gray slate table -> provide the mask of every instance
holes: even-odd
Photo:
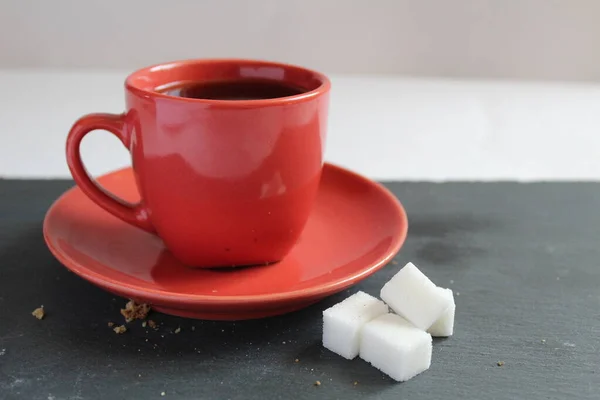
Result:
[[[392,183],[386,184],[404,203],[410,219],[409,236],[396,261],[348,291],[335,295],[305,310],[279,317],[245,322],[204,322],[155,314],[151,317],[162,324],[158,331],[147,331],[137,322],[126,334],[116,335],[107,325],[109,321],[121,321],[119,310],[125,303],[70,273],[51,256],[42,240],[41,225],[46,208],[72,183],[68,181],[0,181],[0,399],[254,399],[600,399],[600,183],[550,183],[528,184],[506,183]],[[407,383],[397,384],[361,360],[347,361],[320,347],[321,311],[359,289],[377,296],[380,288],[406,261],[414,261],[435,283],[455,290],[457,309],[455,337],[435,341],[431,369]],[[40,322],[30,312],[43,303],[48,316]]]

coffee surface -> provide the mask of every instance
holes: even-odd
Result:
[[[271,80],[251,79],[237,80],[211,81],[180,82],[158,88],[158,92],[172,96],[200,99],[227,100],[247,100],[270,99],[291,96],[300,94],[306,91],[298,87],[293,86],[289,84]]]

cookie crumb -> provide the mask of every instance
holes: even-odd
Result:
[[[126,322],[130,322],[136,319],[142,319],[142,320],[146,318],[151,309],[148,304],[138,304],[131,299],[126,305],[124,309],[121,309],[121,314],[126,318]]]
[[[145,327],[147,326],[147,322],[145,321],[142,322],[142,327],[146,328]]]
[[[358,381],[354,381],[353,385],[356,386],[358,385]]]
[[[114,326],[114,322],[108,322],[108,327],[113,327]]]
[[[392,263],[394,265],[398,265],[398,262],[396,260],[392,260],[391,264]]]
[[[503,366],[504,364],[504,362],[502,361],[498,361],[497,364],[499,366]]]
[[[314,386],[320,386],[321,384],[321,383],[318,379],[314,384]]]
[[[43,306],[40,307],[35,309],[31,314],[39,320],[42,320],[45,316],[45,312]]]
[[[147,323],[148,326],[153,329],[157,329],[157,324],[152,320],[148,320]]]
[[[174,333],[177,334],[181,332],[181,328],[179,327],[175,329]]]
[[[295,363],[299,363],[300,360],[297,358],[295,359]]]
[[[127,330],[127,328],[123,325],[119,325],[121,326],[114,327],[113,329],[116,334],[122,334],[126,332]]]

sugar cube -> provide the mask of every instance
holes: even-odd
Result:
[[[341,302],[329,308],[323,312],[323,346],[347,359],[353,359],[358,355],[359,351],[360,337],[361,331],[364,325],[371,320],[383,314],[388,313],[389,309],[385,303],[366,293],[359,291]]]
[[[381,299],[386,302],[392,310],[422,330],[427,330],[446,310],[450,306],[450,302],[447,297],[441,292],[437,290],[437,286],[412,263],[408,263],[395,275],[385,284],[381,290]]]
[[[438,288],[438,291],[442,293],[447,298],[450,303],[450,305],[442,315],[428,330],[431,335],[435,337],[447,337],[453,335],[453,331],[455,312],[455,308],[456,308],[452,290],[450,289]]]
[[[431,364],[432,348],[432,340],[431,335],[415,327],[401,316],[393,314],[385,314],[374,319],[366,324],[362,331],[360,347],[360,357],[397,381],[404,381],[408,380],[429,368]]]

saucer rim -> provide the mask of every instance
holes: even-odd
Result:
[[[117,281],[89,269],[65,254],[54,246],[50,237],[48,222],[53,212],[65,197],[74,191],[81,190],[75,185],[68,189],[55,200],[49,208],[45,215],[43,225],[43,234],[46,245],[54,257],[69,270],[86,280],[102,288],[115,292],[125,294],[132,298],[148,299],[157,303],[167,301],[174,303],[183,302],[187,305],[211,305],[218,306],[237,305],[241,302],[252,304],[302,300],[308,298],[320,298],[340,291],[370,276],[389,263],[397,254],[405,242],[408,231],[408,219],[405,209],[397,197],[382,184],[343,167],[326,162],[323,167],[332,169],[339,173],[348,175],[355,179],[375,188],[390,204],[392,210],[402,223],[396,235],[392,236],[392,242],[386,251],[386,255],[374,263],[370,263],[341,278],[334,281],[301,289],[270,294],[224,296],[199,294],[180,293],[147,288]],[[96,181],[110,175],[121,173],[133,168],[129,166],[111,171],[95,178]]]

